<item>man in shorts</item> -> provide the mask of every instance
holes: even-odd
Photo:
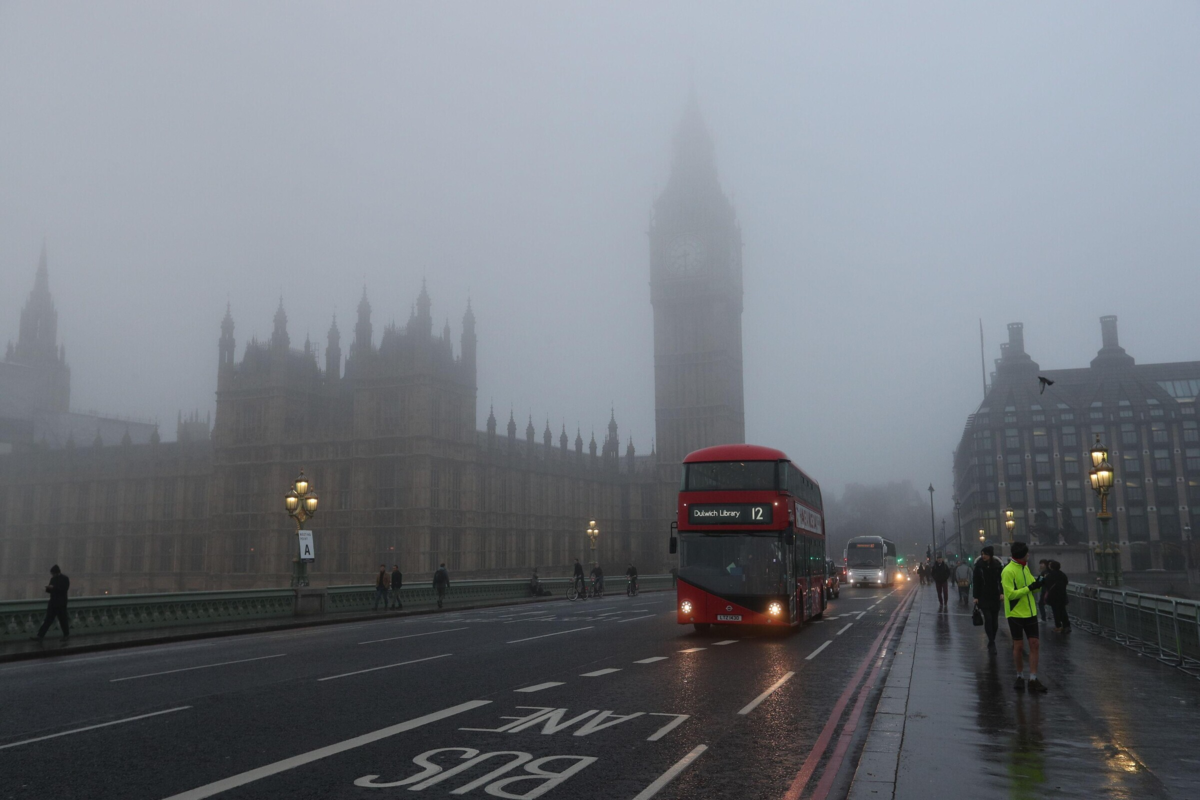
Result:
[[[1005,613],[1013,639],[1013,656],[1017,677],[1014,687],[1017,691],[1024,691],[1027,685],[1030,692],[1044,693],[1048,690],[1038,679],[1037,673],[1039,657],[1038,607],[1036,595],[1040,590],[1043,579],[1034,577],[1027,565],[1028,547],[1025,542],[1012,542],[1011,547],[1012,561],[1004,568],[1001,574]],[[1024,639],[1028,638],[1030,651],[1028,680],[1023,671]]]

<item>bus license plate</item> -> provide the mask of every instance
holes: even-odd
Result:
[[[742,620],[742,615],[717,615],[717,620],[720,622],[736,622]]]

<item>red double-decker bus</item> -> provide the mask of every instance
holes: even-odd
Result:
[[[823,512],[819,486],[777,449],[750,445],[724,445],[697,450],[684,458],[681,488],[678,499],[677,542],[673,536],[671,551],[679,554],[677,621],[705,632],[714,624],[794,626],[823,613],[825,606],[824,580],[826,569]]]

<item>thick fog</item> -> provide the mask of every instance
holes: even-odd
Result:
[[[647,232],[651,205],[666,180],[674,130],[692,85],[712,134],[722,184],[735,202],[744,237],[746,429],[749,441],[779,446],[835,493],[847,483],[933,482],[941,518],[950,502],[951,453],[981,397],[979,319],[983,321],[989,372],[1008,321],[1024,321],[1027,351],[1045,368],[1085,366],[1100,346],[1099,315],[1118,314],[1123,346],[1141,362],[1197,359],[1196,279],[1200,232],[1200,6],[1193,3],[547,3],[215,3],[2,3],[0,17],[0,338],[13,338],[43,240],[72,378],[72,406],[160,421],[169,440],[178,411],[214,409],[219,322],[230,302],[239,354],[251,336],[266,339],[281,295],[294,347],[308,335],[321,351],[335,312],[346,339],[365,284],[377,337],[390,320],[403,326],[424,278],[433,299],[436,329],[448,318],[456,346],[468,297],[479,321],[479,426],[493,401],[500,418],[598,434],[614,407],[622,436],[647,453],[655,430]]]

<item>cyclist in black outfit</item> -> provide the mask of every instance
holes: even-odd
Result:
[[[631,595],[636,593],[638,573],[636,568],[631,564],[627,569],[626,574],[628,578],[627,594]]]
[[[584,571],[582,566],[577,557],[574,564],[573,579],[574,583],[577,588],[580,595],[585,595],[585,584]]]

